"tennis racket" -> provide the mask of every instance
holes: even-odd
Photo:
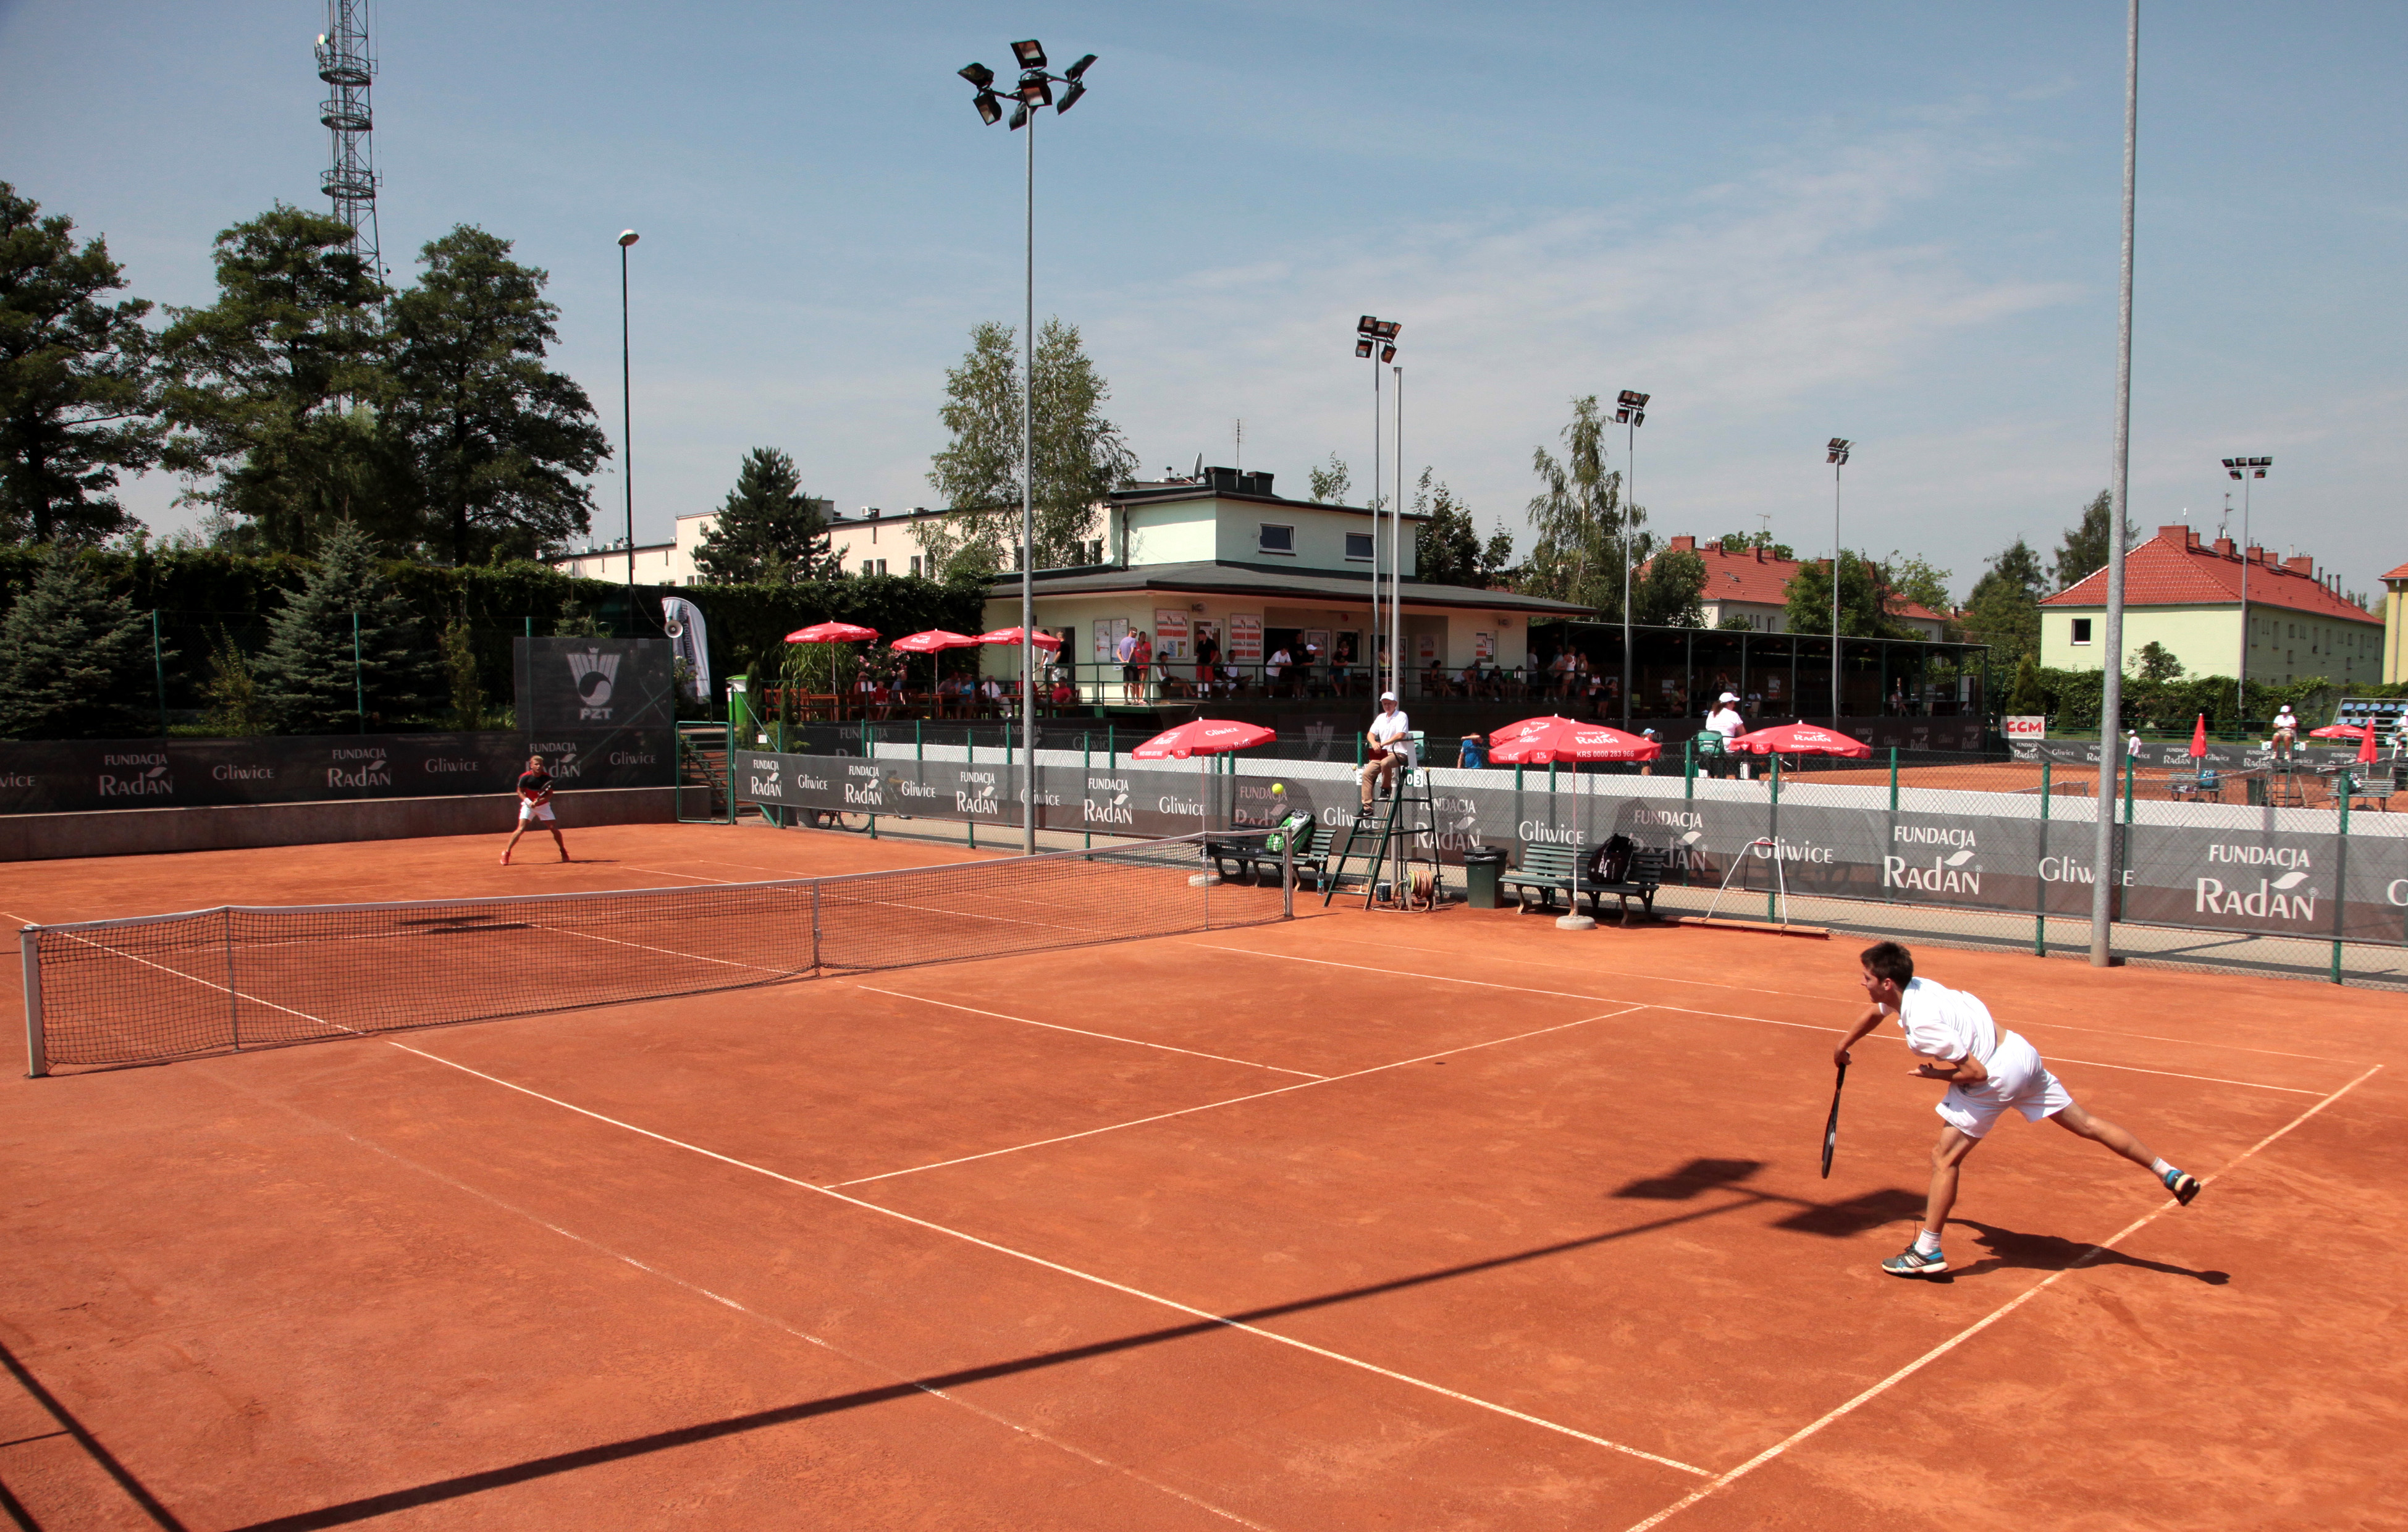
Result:
[[[1842,1062],[1837,1067],[1834,1095],[1823,1140],[1821,1163],[1822,1179],[1829,1178],[1836,1145],[1842,1088],[1843,1087],[1847,1065]]]

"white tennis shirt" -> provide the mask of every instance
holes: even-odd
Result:
[[[1368,733],[1374,740],[1383,745],[1392,745],[1410,732],[1408,717],[1402,709],[1377,714]]]
[[[1746,732],[1744,722],[1740,713],[1728,706],[1725,706],[1713,713],[1706,721],[1705,728],[1723,734],[1727,740]]]
[[[1999,1042],[1998,1027],[1982,1001],[1969,993],[1951,990],[1925,978],[1915,978],[1903,988],[1898,1018],[1913,1052],[1923,1056],[1952,1061],[1971,1055],[1986,1066]]]

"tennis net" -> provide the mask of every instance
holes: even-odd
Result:
[[[23,928],[29,1073],[160,1062],[271,1046],[737,989],[813,977],[991,957],[1258,923],[1289,916],[1293,891],[1223,882],[1212,871],[1214,847],[1251,841],[1258,854],[1263,832],[1228,832],[1024,857],[824,878],[637,891],[296,908],[223,907],[183,913]]]

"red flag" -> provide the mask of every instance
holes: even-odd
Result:
[[[2192,758],[2203,758],[2207,753],[2207,735],[2204,714],[2200,713],[2198,717],[2188,753]]]

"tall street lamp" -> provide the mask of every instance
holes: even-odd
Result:
[[[2100,651],[2102,666],[2100,734],[2100,748],[2094,831],[2089,963],[2098,967],[2113,965],[2112,928],[2117,910],[2113,805],[2118,756],[2125,753],[2112,747],[2121,724],[2123,623],[2126,594],[2124,523],[2128,509],[2129,443],[2136,211],[2138,86],[2140,0],[2128,0],[2117,366],[2105,613]]]
[[[1842,698],[1841,623],[1842,556],[1840,518],[1841,512],[1841,475],[1852,450],[1852,441],[1835,437],[1827,445],[1827,462],[1834,467],[1834,553],[1831,567],[1830,598],[1832,607],[1831,703],[1832,729],[1840,729]]]
[[[1406,471],[1402,447],[1403,370],[1400,365],[1391,366],[1395,388],[1394,445],[1396,480],[1398,489],[1391,513],[1390,576],[1388,620],[1389,689],[1398,692],[1401,708],[1404,669],[1401,653],[1401,572],[1403,537],[1401,517]],[[1375,563],[1372,579],[1376,588],[1378,572]],[[1376,633],[1372,640],[1375,648],[1379,641]]]
[[[1631,692],[1633,679],[1631,595],[1632,592],[1632,532],[1634,527],[1635,430],[1643,423],[1650,394],[1624,389],[1618,395],[1615,422],[1627,426],[1626,467],[1623,489],[1623,563],[1624,566],[1623,612],[1623,671],[1621,684],[1623,726],[1627,733],[1632,721]]]
[[[633,637],[636,631],[634,579],[635,551],[632,499],[631,379],[628,330],[628,249],[640,238],[637,230],[624,230],[617,240],[622,255],[623,379],[623,478],[624,486],[626,536],[626,618],[628,637]]]
[[[2236,716],[2245,714],[2245,692],[2248,653],[2251,643],[2248,590],[2250,534],[2250,492],[2253,480],[2263,480],[2272,462],[2270,456],[2228,458],[2221,460],[2230,478],[2243,482],[2244,506],[2241,592],[2242,634],[2236,694]]]
[[[1367,313],[1359,317],[1354,354],[1371,361],[1374,388],[1374,450],[1372,455],[1374,481],[1369,501],[1374,549],[1371,576],[1371,641],[1376,648],[1381,626],[1378,544],[1381,507],[1382,446],[1381,441],[1381,367],[1395,361],[1400,322],[1382,321]],[[1394,651],[1393,646],[1387,661],[1389,679],[1383,690],[1401,690],[1400,655]],[[1371,667],[1375,687],[1379,687],[1380,666],[1375,663]],[[1390,619],[1393,627],[1395,617],[1392,590]],[[1395,547],[1392,539],[1390,559],[1395,562]],[[1401,494],[1401,458],[1398,472]]]
[[[1004,117],[1000,97],[1008,94],[1015,100],[1010,118],[1010,130],[1026,129],[1023,402],[1022,643],[1020,647],[1025,853],[1036,854],[1036,649],[1033,614],[1034,533],[1033,528],[1033,342],[1034,122],[1039,110],[1049,104],[1065,113],[1084,94],[1083,75],[1097,56],[1084,54],[1058,77],[1046,71],[1047,57],[1039,41],[1027,39],[1010,45],[1021,71],[1016,86],[1001,93],[994,89],[996,76],[982,64],[973,63],[957,72],[975,88],[974,106],[983,122],[990,127]],[[1066,87],[1057,102],[1052,87],[1057,83]]]

